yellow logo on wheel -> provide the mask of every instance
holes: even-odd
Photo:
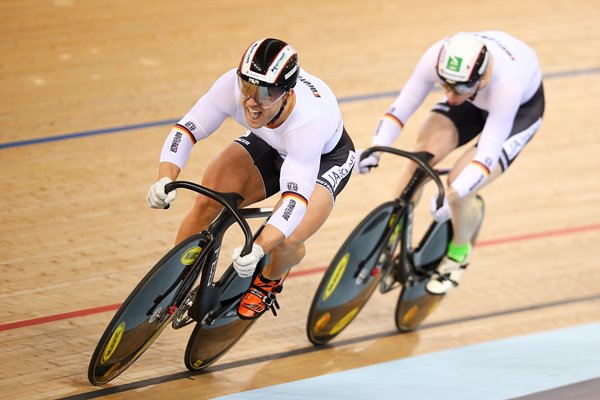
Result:
[[[359,309],[360,308],[356,307],[349,312],[331,329],[329,333],[330,335],[334,335],[338,333],[348,325],[356,315],[358,313]]]
[[[101,360],[101,365],[105,364],[113,355],[121,340],[126,327],[125,321],[121,322],[113,333],[106,347]]]
[[[336,289],[343,275],[348,264],[350,258],[350,254],[346,253],[338,263],[326,287],[325,292],[322,297],[322,301],[326,301],[333,293]]]
[[[202,250],[202,248],[198,246],[195,246],[190,248],[182,255],[180,260],[182,264],[187,266],[193,264],[198,258]]]

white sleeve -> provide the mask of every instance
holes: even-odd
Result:
[[[390,146],[397,138],[408,119],[424,101],[426,97],[433,87],[437,79],[435,69],[439,48],[442,42],[438,42],[429,48],[422,56],[412,74],[398,96],[381,119],[372,140],[372,145],[377,146]]]
[[[187,161],[192,147],[198,140],[202,140],[217,130],[226,118],[237,111],[237,100],[235,96],[235,70],[230,70],[219,78],[212,86],[207,93],[203,95],[186,115],[172,128],[163,145],[160,160],[170,162],[182,169]]]
[[[213,85],[206,94],[202,96],[186,115],[181,119],[180,124],[186,126],[187,121],[191,121],[191,130],[198,141],[210,135],[217,130],[226,118],[233,115],[237,112],[238,101],[235,88],[236,82],[236,70],[232,69],[220,77]]]
[[[287,237],[293,232],[300,223],[305,213],[316,182],[319,170],[322,151],[325,145],[323,138],[328,138],[327,131],[334,128],[331,123],[323,118],[315,119],[299,128],[287,132],[283,139],[287,142],[286,147],[289,151],[282,164],[280,175],[280,187],[283,204],[274,213],[268,222],[279,230]]]
[[[519,108],[522,94],[520,88],[526,87],[516,81],[506,81],[502,86],[493,88],[493,98],[490,104],[488,116],[477,145],[477,151],[472,161],[460,173],[451,185],[461,198],[482,185],[498,163],[504,143],[507,139],[512,129],[516,114]]]

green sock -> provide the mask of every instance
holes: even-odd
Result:
[[[471,244],[467,242],[463,245],[456,245],[452,240],[448,246],[447,256],[452,259],[458,262],[463,262],[467,257],[469,253],[471,248]]]

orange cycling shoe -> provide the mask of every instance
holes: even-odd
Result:
[[[252,284],[248,290],[243,296],[237,311],[238,316],[242,319],[253,319],[257,318],[269,309],[271,309],[274,315],[277,315],[276,310],[279,306],[275,298],[277,293],[281,293],[282,289],[281,280],[270,280],[265,278],[259,273],[255,278]]]

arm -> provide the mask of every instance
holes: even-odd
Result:
[[[423,102],[433,87],[437,79],[435,72],[435,67],[441,41],[429,47],[417,64],[412,74],[398,96],[381,119],[372,139],[372,146],[390,146],[399,135],[401,130],[408,119]]]
[[[316,182],[320,165],[321,153],[325,144],[323,139],[329,137],[328,129],[335,129],[330,121],[324,118],[317,118],[298,128],[286,133],[283,138],[285,148],[289,150],[282,165],[280,175],[280,185],[281,197],[272,216],[256,242],[263,245],[266,252],[275,247],[293,232],[303,219]]]
[[[157,182],[151,186],[147,194],[147,205],[152,208],[164,208],[176,198],[176,191],[171,192],[167,195],[164,190],[166,184],[176,179],[188,160],[192,147],[197,141],[205,138],[214,132],[222,123],[228,115],[235,111],[236,103],[234,85],[235,77],[231,70],[220,77],[206,94],[202,96],[194,106],[171,130],[164,142],[161,152]]]
[[[482,185],[498,163],[504,144],[512,129],[515,117],[520,105],[523,85],[517,81],[512,80],[504,83],[499,87],[493,88],[494,92],[490,104],[489,114],[477,145],[477,151],[472,161],[463,169],[452,183],[451,186],[458,197],[463,197],[472,192]]]
[[[240,257],[241,247],[234,249],[233,264],[239,276],[244,277],[251,276],[261,258],[285,240],[296,228],[302,220],[305,214],[310,196],[314,188],[320,163],[321,151],[323,144],[319,138],[326,137],[319,128],[320,123],[315,125],[316,130],[307,129],[312,123],[307,126],[302,126],[302,133],[297,130],[288,133],[281,139],[287,142],[285,148],[292,149],[287,155],[282,165],[280,176],[281,197],[275,208],[273,214],[258,237],[254,241],[252,252],[244,257]],[[301,139],[302,143],[296,142]]]

